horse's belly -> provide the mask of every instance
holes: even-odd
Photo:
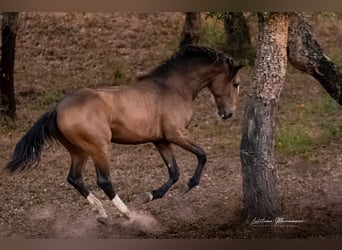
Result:
[[[161,139],[161,135],[157,129],[145,129],[138,126],[134,129],[129,127],[112,129],[112,137],[111,141],[114,143],[129,144],[138,144],[150,142],[157,141]]]

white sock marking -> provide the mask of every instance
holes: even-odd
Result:
[[[120,212],[128,216],[130,211],[129,210],[128,208],[117,194],[116,195],[112,200],[112,201],[117,208],[118,208]]]
[[[147,193],[149,197],[149,201],[152,201],[153,200],[153,196],[152,193],[148,192]]]
[[[98,213],[100,217],[102,217],[107,218],[108,216],[103,206],[103,205],[100,200],[98,200],[90,191],[88,197],[87,195],[87,200],[91,203]]]

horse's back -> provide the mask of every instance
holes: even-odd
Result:
[[[101,99],[99,95],[96,90],[88,88],[84,88],[75,91],[67,95],[57,104],[56,108],[58,116],[60,120],[70,120],[70,122],[74,121],[75,122],[79,119],[85,116],[90,119],[89,113],[100,114],[99,110],[100,111],[105,109],[105,103]]]
[[[150,88],[147,86],[142,86],[130,85],[119,88],[107,89],[98,90],[100,95],[110,108],[110,123],[112,134],[112,141],[115,142],[129,144],[137,144],[160,139],[162,132],[160,127],[162,107],[161,102],[162,98],[156,88]]]

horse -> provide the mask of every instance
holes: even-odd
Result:
[[[51,110],[42,115],[21,139],[17,143],[11,158],[5,167],[10,174],[22,171],[38,164],[44,145],[53,141],[59,141],[71,155],[71,166],[66,180],[96,209],[98,221],[106,221],[108,216],[100,200],[89,191],[83,182],[82,171],[89,157],[94,161],[96,172],[97,184],[123,215],[129,219],[132,213],[113,188],[110,171],[110,143],[125,144],[132,144],[153,143],[157,149],[168,170],[169,178],[161,187],[147,193],[147,202],[161,198],[177,181],[179,177],[179,169],[176,162],[171,145],[176,145],[193,154],[197,157],[197,165],[194,173],[187,184],[186,193],[199,184],[203,169],[206,162],[206,152],[193,141],[187,128],[193,115],[193,102],[201,90],[207,87],[214,97],[220,117],[225,120],[231,117],[235,111],[239,90],[240,78],[238,72],[243,66],[237,63],[231,56],[220,50],[202,46],[189,45],[179,51],[148,73],[137,77],[132,84],[93,89],[87,88],[81,88],[64,96]]]

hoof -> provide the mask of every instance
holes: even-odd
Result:
[[[108,217],[97,217],[96,219],[98,223],[102,224],[103,225],[108,225],[109,223]]]
[[[153,196],[152,193],[148,192],[147,192],[143,195],[142,199],[142,203],[144,204],[149,202],[153,200]]]
[[[182,194],[185,194],[189,192],[190,190],[190,188],[188,184],[186,183],[182,183],[180,186],[180,190]]]

